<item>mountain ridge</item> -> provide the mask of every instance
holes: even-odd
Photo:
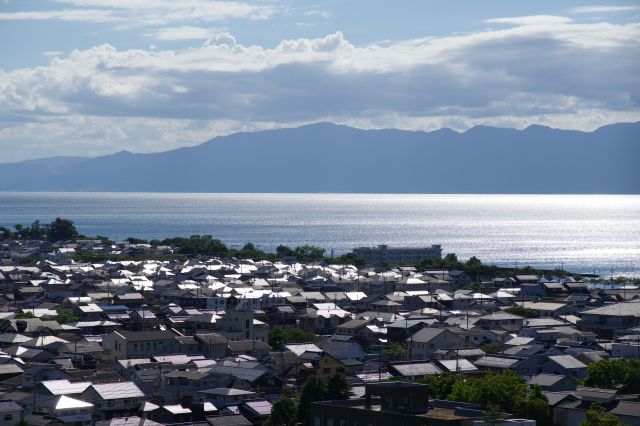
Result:
[[[0,164],[0,190],[21,191],[246,192],[487,193],[640,193],[640,174],[634,160],[640,157],[640,123],[620,123],[603,126],[592,132],[555,129],[535,124],[521,130],[477,125],[462,133],[446,128],[428,132],[393,129],[366,130],[324,122],[292,128],[273,129],[255,132],[241,132],[213,138],[198,145],[161,152],[141,154],[124,151],[97,157],[54,157]]]

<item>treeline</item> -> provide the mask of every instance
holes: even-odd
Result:
[[[240,249],[228,248],[224,242],[209,235],[193,235],[189,237],[178,237],[147,240],[135,238],[127,238],[128,242],[136,244],[149,244],[157,246],[163,245],[176,247],[178,253],[189,257],[206,256],[215,256],[225,258],[250,258],[256,260],[263,260],[276,261],[285,257],[295,257],[298,261],[307,263],[324,261],[362,265],[364,261],[356,257],[351,253],[334,258],[330,258],[325,255],[326,249],[317,246],[306,244],[293,248],[283,245],[278,246],[275,253],[266,252],[258,248],[252,243],[247,243]]]
[[[619,390],[623,394],[640,394],[640,359],[630,358],[618,358],[616,359],[610,359],[602,360],[592,363],[588,366],[588,374],[585,383],[588,386]]]
[[[13,230],[0,226],[0,231],[3,235],[3,239],[24,240],[43,240],[53,242],[83,238],[78,232],[72,221],[67,219],[57,218],[49,224],[42,224],[39,220],[35,220],[30,226],[19,224],[14,225]]]
[[[427,376],[419,382],[428,385],[428,391],[431,398],[479,404],[486,411],[488,416],[495,416],[497,421],[501,413],[509,413],[519,417],[536,420],[537,424],[550,424],[551,416],[547,399],[539,386],[528,387],[522,378],[511,370],[507,370],[500,374],[490,373],[481,378],[467,378],[449,373]]]
[[[351,387],[343,374],[336,373],[326,379],[314,376],[309,376],[296,394],[291,397],[287,396],[283,396],[275,402],[272,408],[271,414],[264,424],[266,426],[281,426],[310,425],[310,410],[312,402],[328,400],[344,400],[349,399],[352,394]]]
[[[484,277],[489,277],[510,276],[516,274],[533,274],[541,276],[548,275],[558,277],[567,277],[569,273],[561,269],[549,270],[537,269],[530,266],[526,266],[518,269],[501,267],[494,265],[483,264],[477,257],[473,256],[466,262],[459,261],[456,254],[450,253],[439,259],[435,259],[427,258],[415,265],[420,269],[426,270],[435,269],[459,270],[464,272],[470,276],[474,282],[478,282]]]
[[[299,328],[283,328],[275,326],[269,329],[268,343],[275,350],[283,350],[286,343],[313,343],[317,340],[317,336],[311,332],[307,332]]]
[[[256,260],[263,260],[276,261],[287,256],[294,257],[301,262],[318,262],[322,261],[361,265],[366,262],[350,253],[334,258],[330,258],[325,255],[326,250],[317,246],[306,244],[293,248],[283,245],[278,246],[275,253],[266,252],[257,248],[253,243],[247,243],[240,250],[227,247],[221,240],[215,238],[211,235],[193,235],[189,237],[175,237],[163,239],[153,239],[149,240],[131,237],[125,240],[132,244],[149,244],[155,246],[171,246],[177,248],[177,253],[170,255],[153,255],[156,260],[180,260],[200,256],[215,256],[225,258],[250,258]],[[12,229],[0,226],[0,239],[9,240],[40,240],[53,242],[80,239],[94,239],[99,240],[106,244],[114,244],[113,240],[103,236],[88,237],[80,234],[72,221],[68,219],[57,218],[49,224],[42,224],[39,220],[35,220],[31,225],[16,224]],[[132,260],[144,260],[148,258],[146,254],[132,255],[111,255],[99,254],[88,251],[80,251],[73,256],[74,260],[90,262],[109,260],[117,261]],[[28,261],[37,260],[29,257]]]

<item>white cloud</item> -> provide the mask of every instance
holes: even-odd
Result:
[[[211,34],[201,46],[178,50],[118,50],[108,44],[71,52],[68,56],[52,58],[49,65],[0,73],[0,145],[21,144],[13,156],[41,156],[59,152],[62,138],[69,152],[87,144],[87,149],[102,153],[116,150],[151,151],[198,143],[213,135],[254,126],[273,127],[328,120],[369,127],[393,127],[423,129],[446,126],[462,129],[479,123],[522,127],[534,123],[589,130],[612,121],[640,121],[640,63],[640,24],[578,23],[564,19],[499,18],[507,27],[444,37],[432,37],[358,46],[351,43],[340,31],[320,38],[283,40],[272,48],[244,44],[229,33]]]
[[[329,19],[332,15],[329,11],[319,10],[308,10],[310,11],[306,11],[303,15],[305,16],[312,17],[319,17]]]
[[[258,4],[240,1],[210,0],[61,0],[57,2],[69,5],[73,8],[46,11],[10,12],[0,13],[0,20],[52,20],[77,21],[98,23],[113,22],[121,23],[123,28],[130,26],[151,25],[160,26],[180,22],[211,22],[237,18],[254,19],[267,19],[277,12],[277,7],[267,3]]]
[[[80,9],[63,9],[65,10],[43,11],[17,12],[12,12],[0,13],[0,20],[57,20],[68,21],[91,22],[97,23],[116,22],[121,22],[125,20],[123,17],[118,17],[110,11],[104,10]]]
[[[210,37],[212,33],[212,29],[190,26],[181,26],[177,27],[166,27],[146,32],[145,36],[156,38],[156,39],[165,41],[186,40],[191,40],[206,39]]]
[[[516,17],[496,18],[484,21],[487,23],[525,26],[540,25],[545,25],[566,24],[571,22],[571,19],[566,17],[549,15],[535,15],[531,16]]]
[[[639,10],[640,6],[624,6],[602,5],[595,5],[591,6],[587,6],[577,7],[569,9],[570,13],[583,14],[595,14],[612,13],[616,13],[632,11]]]
[[[211,34],[207,39],[203,46],[236,46],[237,42],[234,36],[227,32],[221,32],[219,33]]]
[[[60,56],[65,52],[54,50],[50,51],[43,51],[42,54],[43,56],[48,57],[56,57]]]

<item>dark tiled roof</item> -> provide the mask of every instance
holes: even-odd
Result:
[[[124,337],[129,341],[135,342],[140,341],[170,340],[176,337],[176,334],[169,331],[155,330],[150,331],[118,331],[118,333]]]
[[[223,416],[211,417],[207,419],[210,425],[215,426],[250,426],[253,424],[242,415],[230,415],[228,416]]]
[[[620,401],[615,408],[610,411],[610,413],[621,416],[640,417],[640,402],[626,401]]]
[[[557,383],[561,381],[566,376],[561,375],[549,374],[542,373],[537,375],[530,379],[527,383],[531,385],[539,385],[544,387],[547,386],[552,386]]]

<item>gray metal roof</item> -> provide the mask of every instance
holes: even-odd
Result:
[[[620,401],[616,407],[609,412],[619,416],[624,416],[640,418],[640,402],[628,401]]]
[[[409,363],[394,363],[389,367],[397,371],[400,375],[408,377],[429,375],[436,374],[441,374],[443,370],[441,370],[433,364],[429,362],[413,362]]]
[[[554,355],[549,357],[549,359],[555,362],[564,368],[570,369],[581,368],[586,368],[587,366],[583,363],[577,359],[570,355]]]
[[[496,356],[486,355],[475,361],[475,365],[484,367],[507,368],[511,367],[520,360],[515,358],[511,358]]]
[[[640,303],[636,302],[624,302],[604,306],[589,310],[583,311],[582,314],[604,315],[607,316],[629,316],[640,317]]]
[[[61,380],[51,380],[40,382],[52,395],[61,395],[80,394],[90,386],[91,386],[91,382],[71,382],[68,380],[65,379]]]
[[[99,384],[90,385],[99,394],[102,399],[108,400],[143,397],[146,395],[132,382],[128,381],[129,382],[123,382]]]
[[[552,386],[560,381],[566,377],[562,375],[548,374],[542,373],[537,375],[530,379],[527,383],[530,385],[537,385],[545,387],[546,386]]]

